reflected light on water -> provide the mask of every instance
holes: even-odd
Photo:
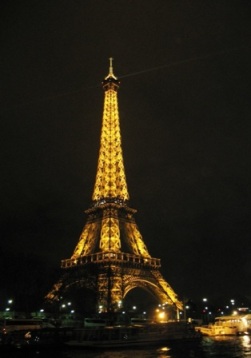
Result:
[[[244,335],[242,336],[228,336],[208,337],[204,337],[202,341],[202,350],[205,355],[205,357],[209,356],[213,358],[219,357],[238,358],[251,358],[251,335]]]
[[[242,345],[245,351],[250,351],[251,347],[251,343],[250,336],[246,335],[244,336],[242,336],[241,339]]]
[[[166,347],[164,347],[160,349],[160,353],[162,350],[163,352],[170,351],[170,348]]]
[[[170,351],[170,348],[166,347],[161,347],[161,348],[157,350],[157,355],[158,353],[157,357],[160,358],[172,358],[172,356],[166,353]]]

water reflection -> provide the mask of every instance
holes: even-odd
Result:
[[[221,357],[242,358],[246,358],[251,357],[251,343],[250,336],[243,336],[239,337],[229,336],[218,336],[220,337],[208,338],[204,338],[202,341],[202,350],[206,358],[207,357],[216,357],[220,356]]]
[[[216,337],[214,338],[206,337],[199,343],[193,344],[181,343],[174,345],[155,348],[151,348],[116,351],[112,350],[104,352],[76,351],[68,352],[67,356],[61,358],[132,358],[195,358],[251,358],[251,341],[250,336],[244,336],[242,337]]]
[[[166,347],[161,347],[163,348],[149,349],[139,349],[118,351],[116,350],[110,350],[105,352],[91,351],[81,351],[81,350],[69,352],[65,355],[59,358],[116,358],[168,358],[172,358],[175,356],[170,355],[170,348]]]
[[[157,349],[145,349],[117,351],[112,350],[104,352],[92,351],[93,352],[79,351],[75,351],[64,357],[65,358],[94,358],[92,357],[99,358],[154,358],[172,358],[172,355],[169,354],[170,350],[169,348],[165,347]]]
[[[167,347],[161,347],[163,348],[159,348],[156,353],[157,353],[159,358],[172,358],[171,354],[170,356],[169,354],[171,349]]]
[[[246,336],[241,337],[243,349],[244,349],[244,352],[251,352],[251,341],[250,336],[244,335]]]
[[[120,351],[116,350],[102,351],[95,351],[77,350],[69,352],[62,356],[57,355],[57,358],[104,358],[166,358],[202,358],[201,348],[198,344],[194,347],[189,346],[181,343],[172,348],[165,346],[153,348],[153,347],[146,348],[130,349],[125,349]]]
[[[211,338],[205,336],[201,342],[193,343],[188,343],[180,342],[173,345],[154,347],[147,347],[135,349],[111,350],[104,351],[100,350],[91,350],[79,349],[65,350],[65,349],[49,351],[45,350],[29,352],[20,350],[15,352],[8,352],[8,356],[4,354],[4,352],[0,351],[0,357],[3,358],[46,358],[50,357],[55,358],[220,358],[251,358],[251,336],[243,336],[241,337],[219,337]]]

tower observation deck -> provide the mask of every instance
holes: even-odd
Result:
[[[104,103],[98,163],[91,205],[85,212],[87,216],[86,223],[71,257],[61,261],[62,276],[45,298],[51,301],[58,300],[60,295],[75,286],[81,286],[96,292],[96,307],[102,307],[105,312],[117,311],[129,291],[135,288],[141,288],[156,297],[159,303],[169,304],[178,309],[182,309],[182,304],[171,287],[165,280],[160,272],[161,260],[150,255],[134,218],[136,210],[128,206],[129,196],[125,172],[121,140],[118,100],[118,92],[120,83],[113,71],[113,63],[111,57],[109,71],[102,83],[104,94]]]

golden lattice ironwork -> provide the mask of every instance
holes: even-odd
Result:
[[[118,105],[118,96],[119,82],[113,72],[112,59],[110,59],[110,66],[108,74],[103,81],[104,97],[104,105],[99,157],[91,207],[86,211],[87,220],[75,249],[70,259],[62,260],[62,268],[66,273],[47,296],[51,301],[59,296],[59,291],[66,290],[73,285],[79,283],[98,292],[97,307],[103,307],[104,311],[116,310],[129,291],[138,286],[157,297],[160,303],[168,303],[180,309],[182,308],[182,304],[171,287],[162,276],[159,270],[161,266],[160,258],[151,258],[134,218],[136,211],[128,206],[129,197],[123,160]],[[75,276],[79,269],[81,277]]]
[[[119,82],[113,73],[112,63],[111,61],[109,73],[103,82],[103,86],[105,93],[103,117],[99,155],[96,179],[93,195],[92,197],[93,201],[99,201],[105,198],[116,198],[128,201],[129,197],[127,186],[122,152],[120,128],[118,104],[117,93],[119,86]]]

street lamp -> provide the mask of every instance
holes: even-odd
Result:
[[[13,303],[13,299],[8,299],[7,302],[7,306],[5,310],[7,313],[8,311],[8,316],[12,316],[15,314],[11,311],[13,311],[13,307],[12,309],[11,307]]]
[[[121,309],[122,305],[122,301],[120,299],[118,302],[118,308]]]

